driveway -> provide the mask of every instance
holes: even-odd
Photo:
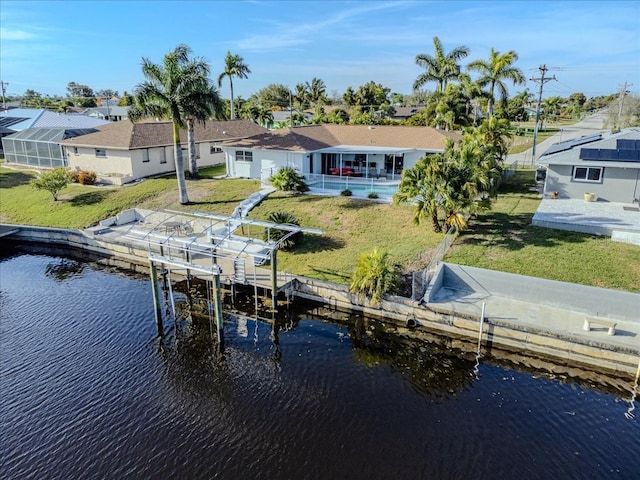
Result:
[[[553,144],[571,139],[602,132],[607,117],[607,113],[597,113],[587,117],[575,124],[563,127],[559,132],[546,139],[542,142],[537,144],[536,149],[536,160]],[[508,155],[505,164],[509,165],[514,164],[532,166],[532,159],[532,148],[518,154]]]

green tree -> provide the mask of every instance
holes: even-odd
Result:
[[[349,115],[347,111],[341,108],[336,108],[329,113],[326,118],[327,123],[336,124],[347,124],[349,121]]]
[[[63,166],[50,171],[41,173],[33,180],[31,182],[32,187],[50,192],[54,201],[58,201],[58,193],[68,185],[71,181],[71,177],[68,171]]]
[[[444,153],[432,154],[422,158],[411,168],[404,170],[398,191],[394,197],[394,204],[413,203],[415,206],[413,222],[419,224],[429,218],[433,232],[439,232],[453,225],[460,230],[466,228],[466,218],[471,214],[491,206],[490,194],[492,187],[492,157],[486,157],[489,153],[477,142],[468,141],[462,144],[459,148],[455,148],[452,142],[448,143]]]
[[[362,253],[359,258],[358,263],[351,277],[350,286],[350,292],[356,294],[361,298],[368,298],[373,305],[378,304],[385,294],[393,292],[397,288],[398,278],[398,273],[397,269],[391,260],[389,253],[385,251],[380,251],[376,248],[370,253]]]
[[[399,204],[413,203],[415,205],[413,221],[418,226],[426,219],[431,220],[431,227],[434,232],[442,232],[442,226],[439,219],[439,212],[441,199],[439,195],[441,187],[446,181],[445,173],[446,169],[444,154],[431,154],[418,160],[414,166],[403,170],[400,184],[397,192],[393,198],[394,203]]]
[[[125,91],[124,91],[122,96],[118,104],[118,106],[128,106],[132,105],[133,101],[132,97]]]
[[[326,86],[324,82],[320,79],[314,77],[310,83],[308,81],[306,84],[306,89],[308,93],[308,99],[310,104],[316,108],[321,105],[328,103],[328,99],[326,96]]]
[[[67,90],[70,97],[76,106],[89,108],[90,107],[96,107],[97,105],[94,91],[90,87],[86,85],[78,84],[75,82],[69,82],[67,86]]]
[[[308,186],[305,182],[305,177],[300,174],[292,167],[283,167],[270,178],[271,185],[279,190],[294,192],[303,192],[308,190]]]
[[[425,54],[420,54],[416,55],[415,64],[427,70],[418,76],[413,85],[414,90],[418,90],[424,85],[429,82],[437,82],[436,92],[444,93],[448,82],[451,80],[456,79],[460,72],[460,67],[457,62],[466,57],[469,53],[469,48],[465,46],[458,46],[446,54],[440,40],[437,36],[433,36],[433,43],[435,55]]]
[[[352,107],[356,105],[357,101],[355,92],[351,86],[349,86],[345,91],[342,98],[345,106],[348,107]]]
[[[154,64],[148,59],[143,57],[142,70],[146,80],[135,87],[134,94],[134,105],[129,109],[128,116],[133,123],[146,118],[158,118],[171,120],[173,128],[174,155],[176,174],[179,191],[180,203],[185,204],[189,203],[184,172],[184,165],[181,146],[180,129],[186,127],[187,118],[200,108],[197,103],[202,101],[202,85],[205,78],[202,61],[192,61],[189,56],[192,50],[187,46],[181,43],[172,51],[165,55],[162,64]]]
[[[255,104],[264,106],[272,109],[273,108],[281,109],[289,106],[291,93],[288,87],[282,84],[273,83],[268,85],[252,95],[249,99],[249,101]]]
[[[224,77],[228,77],[230,85],[230,104],[231,120],[235,119],[233,83],[233,77],[243,78],[247,78],[251,71],[248,65],[244,63],[244,59],[239,54],[233,55],[229,50],[225,57],[225,66],[223,71],[218,78],[218,86],[221,87]]]
[[[488,93],[489,98],[488,109],[488,115],[493,116],[493,108],[496,98],[495,94],[497,88],[500,98],[506,101],[508,97],[508,90],[505,81],[508,80],[517,85],[524,84],[526,80],[524,74],[520,69],[513,67],[513,64],[518,60],[518,56],[516,52],[512,51],[502,54],[492,48],[490,52],[490,56],[489,60],[477,60],[470,63],[466,69],[480,73],[480,78],[476,81],[483,87],[489,86]]]
[[[221,119],[225,119],[224,110],[224,106],[214,85],[210,82],[209,75],[209,66],[203,59],[195,60],[190,67],[194,72],[200,71],[200,79],[194,79],[191,95],[191,100],[185,108],[185,115],[187,126],[189,165],[189,173],[191,178],[195,179],[199,178],[195,140],[195,122],[206,124],[206,121],[212,118]]]
[[[267,228],[263,235],[263,239],[268,242],[272,241],[276,242],[280,242],[279,248],[283,250],[291,250],[294,246],[302,240],[303,231],[293,232],[291,230],[274,228]],[[268,216],[268,221],[281,225],[300,226],[299,220],[293,213],[282,211],[277,211],[275,212],[271,212]]]
[[[374,82],[375,81],[370,81],[360,86],[355,94],[356,105],[362,107],[364,112],[365,110],[373,111],[379,109],[382,104],[389,103],[388,97],[390,93],[390,89]]]

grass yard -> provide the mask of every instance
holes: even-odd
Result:
[[[640,292],[640,247],[628,244],[613,242],[607,237],[542,228],[531,225],[531,219],[540,201],[536,192],[530,190],[535,184],[533,170],[519,170],[500,195],[492,211],[471,220],[469,230],[460,235],[445,258],[449,262],[537,277],[608,288]]]
[[[235,206],[251,194],[259,189],[259,182],[251,180],[213,180],[214,175],[224,174],[224,166],[202,170],[203,179],[196,181],[187,181],[187,187],[192,205],[179,205],[176,179],[172,176],[150,179],[123,187],[89,186],[71,184],[60,192],[58,201],[54,202],[49,192],[32,188],[28,183],[36,176],[35,172],[24,170],[16,170],[0,167],[0,222],[68,228],[84,228],[126,209],[134,207],[153,209],[171,209],[189,211],[214,212],[224,214],[231,214]]]
[[[388,251],[394,261],[405,272],[424,268],[430,260],[430,253],[439,243],[444,235],[431,232],[427,225],[415,226],[412,221],[413,216],[412,207],[389,205],[351,197],[324,197],[309,195],[292,195],[276,192],[267,198],[251,212],[250,219],[266,219],[270,212],[285,211],[295,214],[302,226],[321,229],[325,235],[304,235],[304,241],[292,252],[278,252],[279,269],[315,278],[342,283],[347,283],[361,253],[371,251],[375,248]]]
[[[539,203],[537,193],[530,190],[534,183],[534,170],[519,170],[495,203],[494,210],[471,219],[469,230],[459,236],[445,259],[449,262],[551,279],[636,292],[640,292],[640,247],[613,242],[608,238],[531,226],[531,219]],[[397,206],[348,197],[324,197],[308,195],[290,195],[276,191],[251,212],[249,218],[264,220],[273,211],[293,212],[303,226],[324,230],[324,235],[306,235],[294,252],[278,252],[280,270],[346,284],[361,253],[371,251],[376,247],[389,252],[394,262],[406,273],[424,268],[444,235],[431,232],[429,225],[414,226],[412,206]],[[230,215],[238,204],[260,188],[259,181],[253,180],[214,178],[225,173],[223,166],[201,170],[203,178],[197,181],[186,181],[191,205],[179,205],[176,180],[171,176],[146,180],[121,188],[95,187],[73,184],[62,191],[58,202],[53,201],[49,192],[34,189],[28,184],[36,173],[0,167],[0,222],[70,228],[84,228],[128,208],[169,209]]]

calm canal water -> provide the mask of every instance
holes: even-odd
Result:
[[[154,319],[149,279],[62,257],[6,252],[0,256],[0,438],[2,479],[491,479],[640,479],[640,421],[627,415],[629,397],[493,364],[480,362],[478,377],[474,373],[475,361],[437,345],[385,334],[374,323],[359,319],[352,325],[313,318],[313,311],[289,311],[278,318],[275,338],[269,323],[227,313],[225,353],[218,355],[209,338],[207,316],[201,301],[188,299],[186,291],[197,293],[199,287],[174,287],[175,318],[168,297],[160,337]],[[235,306],[250,312],[253,300]]]

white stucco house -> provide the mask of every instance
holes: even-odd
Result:
[[[175,171],[172,123],[167,121],[147,121],[136,123],[127,120],[123,120],[98,128],[96,132],[80,136],[61,142],[67,166],[71,168],[96,172],[101,183],[121,185],[145,177]],[[226,157],[218,145],[227,140],[237,140],[268,131],[249,120],[233,120],[231,121],[208,121],[205,125],[197,124],[195,132],[198,166],[203,167],[224,163]],[[180,131],[185,170],[188,168],[187,141],[187,131]]]
[[[459,134],[427,127],[410,126],[323,125],[311,125],[271,131],[245,138],[227,141],[220,145],[226,155],[228,176],[260,179],[265,180],[283,167],[293,167],[306,176],[318,174],[353,177],[399,179],[403,169],[412,167],[418,159],[428,154],[443,152],[448,139],[456,141],[462,138]]]

